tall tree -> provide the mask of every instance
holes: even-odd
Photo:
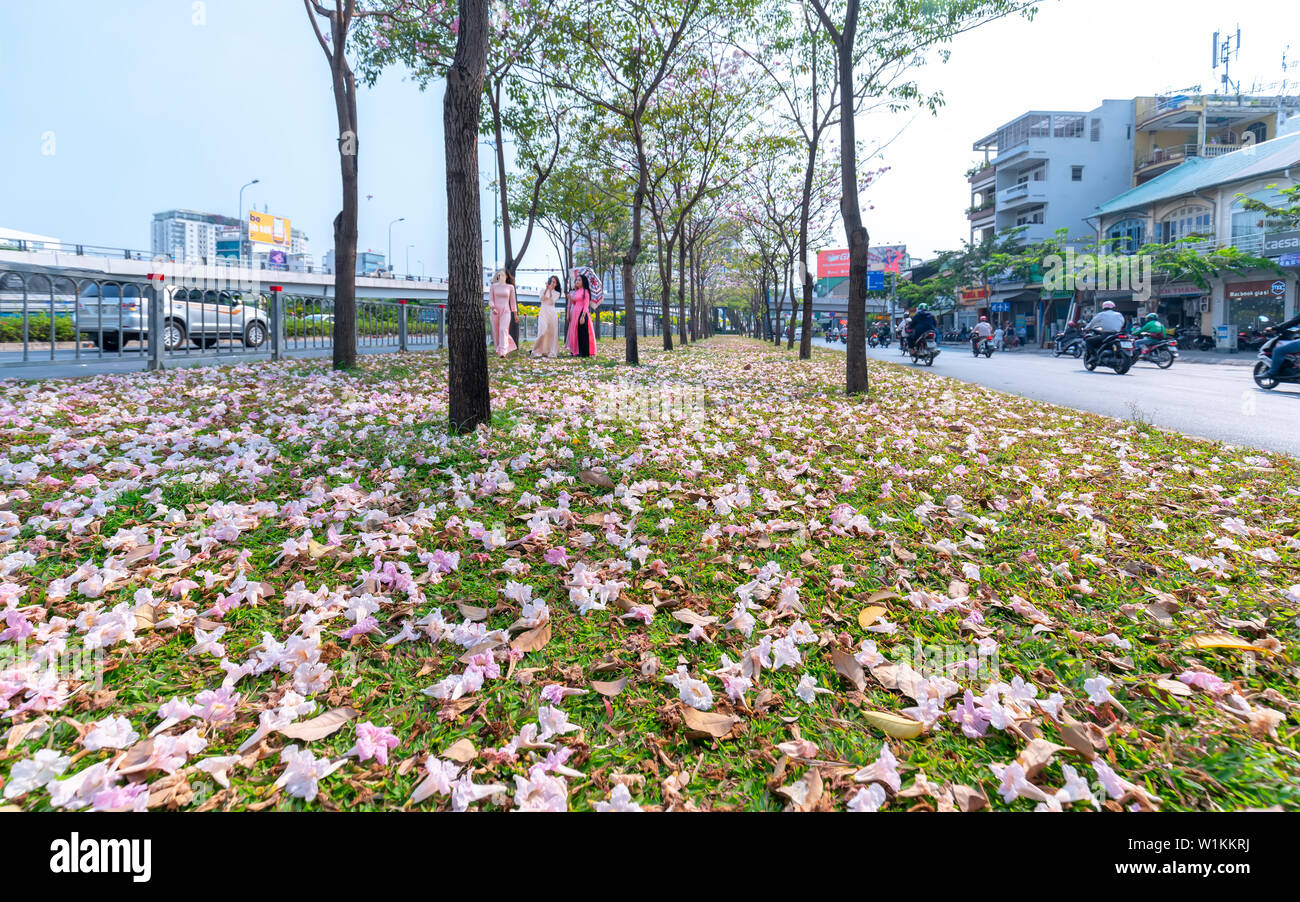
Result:
[[[342,209],[334,221],[335,291],[333,333],[333,364],[336,369],[353,368],[356,361],[356,253],[358,238],[358,154],[359,144],[355,77],[347,56],[347,41],[354,24],[366,18],[388,16],[392,10],[387,5],[358,10],[357,0],[335,0],[331,8],[316,0],[303,0],[308,18],[329,66],[339,135],[337,139],[342,186]]]
[[[934,56],[946,60],[946,45],[958,35],[986,23],[1020,12],[1032,18],[1034,3],[1009,0],[873,0],[864,5],[858,0],[809,0],[824,33],[834,48],[838,70],[841,182],[840,212],[850,251],[846,392],[851,395],[867,392],[865,297],[870,235],[863,219],[859,200],[858,141],[854,119],[868,107],[884,106],[893,111],[920,104],[933,112],[942,105],[942,94],[925,95],[909,74]]]
[[[483,256],[479,183],[478,145],[479,121],[489,41],[488,0],[459,0],[458,34],[453,60],[448,70],[444,104],[444,129],[448,212],[449,424],[452,433],[465,433],[490,420],[491,410],[481,280]]]

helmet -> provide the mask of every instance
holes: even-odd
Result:
[[[1114,302],[1108,300],[1102,303],[1102,310],[1114,310],[1116,306]]]
[[[988,322],[988,317],[986,316],[981,316],[980,318],[980,322]]]
[[[1158,321],[1158,314],[1153,312],[1146,315],[1146,321],[1149,322]]]
[[[923,312],[928,311],[928,304],[924,303],[920,303],[916,308],[918,312]]]

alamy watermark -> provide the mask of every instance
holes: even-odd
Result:
[[[1054,254],[1043,258],[1043,289],[1049,291],[1130,291],[1137,300],[1147,301],[1150,297],[1154,264],[1151,255],[1091,254],[1077,254],[1070,248],[1064,256]]]
[[[680,383],[666,383],[653,385],[620,379],[603,388],[596,406],[597,416],[602,419],[632,422],[659,422],[683,425],[702,425],[709,415],[709,409],[713,406],[707,393],[699,386]]]

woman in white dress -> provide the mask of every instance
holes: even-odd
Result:
[[[555,304],[560,288],[560,282],[557,276],[551,276],[541,294],[538,323],[538,333],[532,348],[531,357],[549,357],[553,358],[558,356],[558,321]]]

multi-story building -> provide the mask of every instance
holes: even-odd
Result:
[[[1135,100],[1135,130],[1132,186],[1140,185],[1191,158],[1220,156],[1300,130],[1300,97],[1203,94],[1192,91],[1170,95],[1139,97]]]
[[[1061,229],[1081,244],[1092,244],[1094,228],[1089,221],[1099,203],[1131,186],[1134,131],[1134,100],[1107,100],[1092,111],[1030,111],[1010,121],[973,143],[973,149],[984,153],[984,161],[967,174],[971,189],[971,205],[968,211],[972,244],[980,244],[1012,229],[1023,226],[1022,241],[1032,243],[1051,238]],[[1000,279],[986,292],[964,294],[955,313],[956,321],[964,323],[983,313],[1031,343],[1042,338],[1043,322],[1051,320],[1051,311],[1043,309],[1041,285]]]
[[[1031,242],[1051,237],[1058,229],[1067,228],[1069,237],[1089,237],[1093,232],[1087,221],[1099,201],[1131,186],[1134,102],[1130,100],[1108,100],[1089,112],[1033,111],[1007,123],[974,143],[973,149],[985,153],[984,167],[969,174],[973,200],[969,213],[973,244],[1018,226],[1025,226],[1024,241]]]
[[[166,257],[176,261],[199,263],[216,258],[218,250],[217,246],[218,230],[227,227],[240,227],[240,220],[226,216],[181,209],[175,209],[154,214],[151,226],[151,251],[154,255]]]
[[[1241,273],[1223,271],[1204,288],[1189,281],[1170,282],[1155,275],[1149,298],[1127,288],[1096,291],[1093,301],[1114,300],[1122,311],[1135,315],[1157,311],[1166,324],[1198,326],[1202,334],[1217,336],[1220,350],[1233,350],[1240,334],[1253,335],[1263,326],[1296,315],[1297,291],[1300,286],[1300,230],[1283,220],[1275,220],[1245,208],[1243,198],[1254,198],[1275,207],[1287,204],[1280,190],[1300,184],[1300,135],[1298,131],[1220,156],[1195,156],[1100,205],[1093,218],[1098,239],[1113,239],[1115,252],[1134,254],[1143,244],[1172,242],[1202,235],[1206,240],[1187,245],[1202,252],[1230,246],[1274,262],[1270,267]]]
[[[366,251],[357,250],[355,271],[357,276],[376,276],[385,270],[385,255],[368,250]],[[335,257],[334,250],[330,249],[324,256],[322,262],[324,273],[335,273]]]

